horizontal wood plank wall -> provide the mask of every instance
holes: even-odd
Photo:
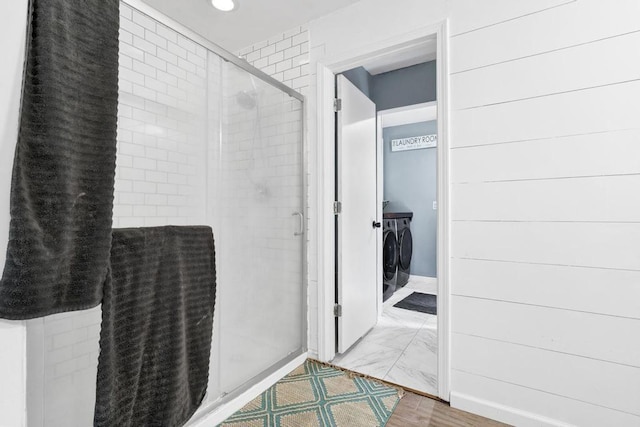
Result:
[[[558,7],[576,0],[543,0],[529,1],[495,0],[480,2],[476,0],[456,0],[450,2],[450,13],[453,18],[450,23],[451,27],[450,32],[452,36],[458,36],[468,32],[474,32],[486,27],[490,27],[516,19],[531,14],[536,14],[542,11]]]
[[[310,23],[311,63],[348,58],[385,47],[448,19],[450,136],[451,227],[452,357],[451,404],[456,407],[518,425],[640,426],[639,354],[640,316],[640,139],[640,0],[398,0],[362,0]],[[310,129],[314,129],[314,115],[310,115]]]
[[[602,1],[512,2],[527,5],[521,9],[499,9],[500,0],[476,6],[472,0],[451,1],[451,98],[452,326],[452,403],[487,414],[505,418],[500,409],[509,408],[512,422],[524,425],[640,425],[640,195],[640,3],[636,0]]]
[[[636,175],[640,169],[640,128],[630,130],[610,131],[546,138],[501,144],[472,146],[451,150],[451,160],[457,167],[451,170],[451,179],[454,184],[477,182],[540,180],[551,180],[560,178],[612,176],[621,175]],[[502,160],[509,159],[508,163]]]
[[[499,419],[504,419],[504,408],[517,408],[526,415],[519,417],[511,417],[510,423],[519,426],[533,426],[538,427],[547,425],[560,426],[638,426],[638,417],[634,415],[574,399],[516,384],[479,375],[457,370],[453,372],[452,379],[456,385],[458,390],[462,390],[469,396],[474,398],[480,395],[476,405],[470,404],[465,405],[466,410],[483,414],[488,417]],[[530,414],[536,414],[536,421],[531,421]]]
[[[640,391],[640,369],[615,363],[605,363],[601,360],[564,353],[462,334],[454,340],[453,351],[454,364],[461,367],[460,371],[472,373],[480,376],[497,379],[509,383],[523,385],[533,389],[586,402],[614,410],[640,416],[637,395]]]

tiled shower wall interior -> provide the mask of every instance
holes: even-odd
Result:
[[[118,145],[113,227],[202,224],[212,225],[216,241],[218,286],[208,401],[214,401],[301,347],[302,281],[301,237],[294,235],[298,227],[296,212],[302,211],[301,144],[302,103],[253,77],[209,52],[202,46],[121,2]],[[92,425],[101,311],[96,309],[60,314],[30,321],[27,328],[36,339],[29,342],[30,372],[43,374],[42,395],[32,385],[29,414],[35,425],[54,427]]]
[[[239,50],[237,54],[249,63],[272,77],[308,97],[313,89],[310,85],[310,37],[306,23],[275,35],[268,39]],[[316,206],[317,188],[315,168],[315,162],[309,160],[309,145],[305,145],[304,157],[307,168],[307,198],[306,202],[307,220],[307,250],[308,307],[308,343],[310,356],[317,357],[318,328],[317,323],[317,300],[318,284]],[[306,114],[312,115],[315,107],[308,102]]]
[[[295,351],[301,348],[306,331],[301,321],[303,314],[303,236],[299,233],[302,226],[299,213],[303,206],[302,159],[302,102],[250,75],[232,64],[223,65],[222,121],[224,137],[219,150],[209,150],[210,180],[208,200],[215,201],[207,207],[217,237],[217,271],[219,283],[231,284],[217,288],[222,310],[218,310],[214,323],[222,333],[214,342],[214,352],[220,365],[210,391],[210,397],[228,393]]]

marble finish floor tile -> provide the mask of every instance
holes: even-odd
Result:
[[[383,313],[380,320],[399,326],[409,327],[417,329],[421,328],[429,319],[428,314],[391,306],[384,308]]]
[[[360,373],[384,380],[425,393],[437,395],[437,316],[392,306],[415,291],[436,294],[438,282],[429,278],[412,278],[405,287],[397,290],[392,297],[383,304],[383,312],[376,326],[365,336],[344,354],[339,355],[331,362],[336,365]]]
[[[422,327],[414,324],[403,325],[388,319],[382,318],[378,323],[361,341],[363,343],[376,343],[380,345],[401,350],[404,350],[414,338],[421,328]]]
[[[437,368],[438,364],[437,335],[435,328],[425,326],[417,332],[414,338],[405,349],[402,354],[383,379],[390,382],[399,384],[408,388],[433,395],[437,395]]]
[[[420,331],[403,352],[394,365],[394,367],[404,368],[406,370],[417,370],[434,375],[437,375],[437,362],[438,358],[437,347],[437,336],[435,331],[425,329]]]
[[[341,367],[376,378],[382,379],[389,371],[403,352],[403,349],[393,348],[389,347],[373,342],[364,342],[362,341],[356,344],[357,352],[355,348],[342,355],[336,357],[332,363]]]

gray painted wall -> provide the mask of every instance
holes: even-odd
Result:
[[[370,89],[373,83],[372,84],[373,76],[363,67],[362,66],[343,72],[342,74],[368,97],[372,99]]]
[[[378,111],[410,105],[434,101],[436,100],[436,61],[428,62],[373,76],[372,85],[370,89],[371,93],[371,99],[375,102]]]
[[[435,101],[436,97],[436,61],[432,61],[372,76],[362,67],[346,71],[342,74],[357,87],[375,103],[378,111],[410,105]]]
[[[413,255],[411,265],[411,274],[429,277],[437,277],[436,262],[437,213],[433,208],[433,203],[436,199],[436,149],[432,148],[395,152],[391,152],[391,140],[396,139],[437,133],[437,126],[436,121],[430,121],[406,125],[384,128],[383,133],[384,147],[383,151],[384,181],[383,198],[393,203],[406,206],[414,215],[411,225],[413,241]]]

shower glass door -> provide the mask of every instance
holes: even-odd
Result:
[[[306,344],[306,315],[303,199],[302,134],[302,97],[259,72],[139,0],[123,0],[120,6],[120,40],[117,162],[113,217],[114,228],[174,225],[211,225],[215,234],[217,285],[208,391],[195,419],[249,386],[302,353]],[[57,314],[27,321],[27,411],[29,426],[82,427],[93,425],[101,320],[101,307]]]
[[[216,241],[217,287],[216,316],[214,320],[214,341],[211,362],[209,401],[214,401],[240,389],[279,364],[302,353],[306,336],[303,270],[304,262],[304,241],[302,143],[302,101],[240,68],[209,53],[209,98],[208,200],[207,215],[213,227]]]

